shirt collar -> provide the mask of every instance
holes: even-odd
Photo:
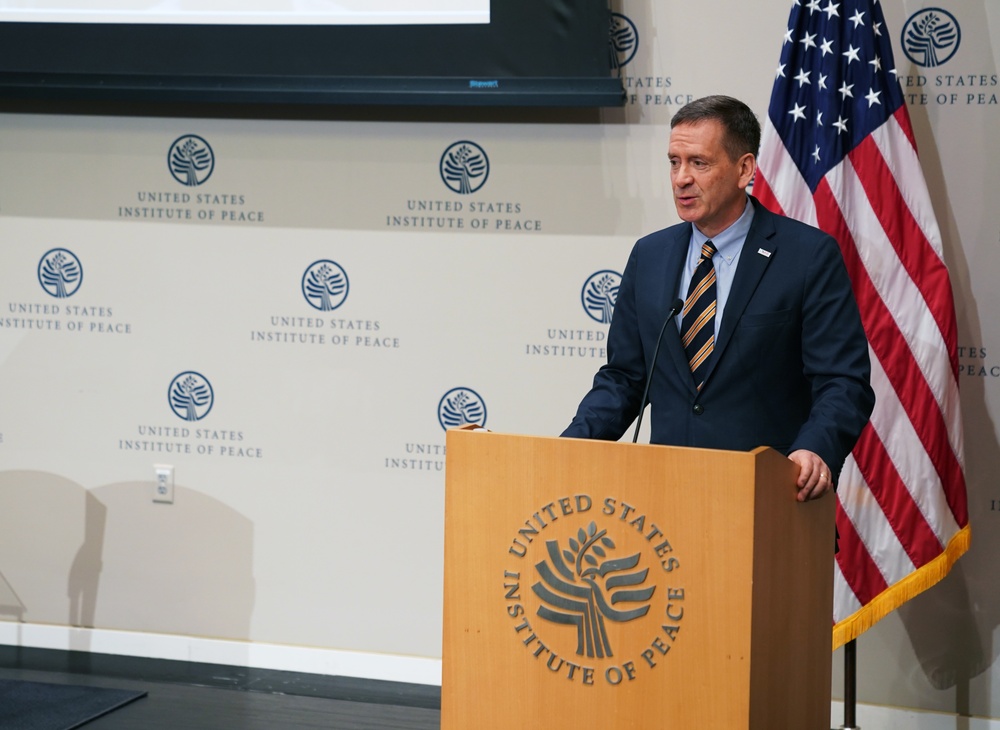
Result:
[[[711,240],[718,251],[718,256],[722,258],[727,264],[731,264],[738,257],[751,226],[755,211],[748,195],[744,211],[736,221],[716,236],[710,239],[701,232],[696,226],[692,225],[692,236],[690,249],[694,254],[696,258],[700,258],[700,251],[705,241]]]

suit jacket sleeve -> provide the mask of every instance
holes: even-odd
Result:
[[[808,417],[799,430],[790,450],[805,449],[818,454],[837,474],[859,437],[874,407],[875,396],[870,384],[870,366],[868,345],[845,265],[836,241],[831,236],[823,236],[804,278],[802,294],[802,367],[811,389],[811,404]]]

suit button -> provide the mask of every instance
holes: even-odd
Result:
[[[699,404],[695,404],[693,407],[693,412],[695,415],[699,415],[703,414],[704,410],[704,409],[703,405]]]

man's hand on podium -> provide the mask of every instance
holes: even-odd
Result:
[[[801,502],[819,498],[831,489],[833,485],[830,469],[818,455],[805,449],[800,449],[789,454],[788,458],[800,466],[800,471],[797,481],[798,492],[797,500]]]

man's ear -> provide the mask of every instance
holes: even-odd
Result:
[[[755,154],[750,153],[745,153],[740,159],[738,163],[739,173],[739,185],[740,189],[745,189],[753,179],[757,167]]]

